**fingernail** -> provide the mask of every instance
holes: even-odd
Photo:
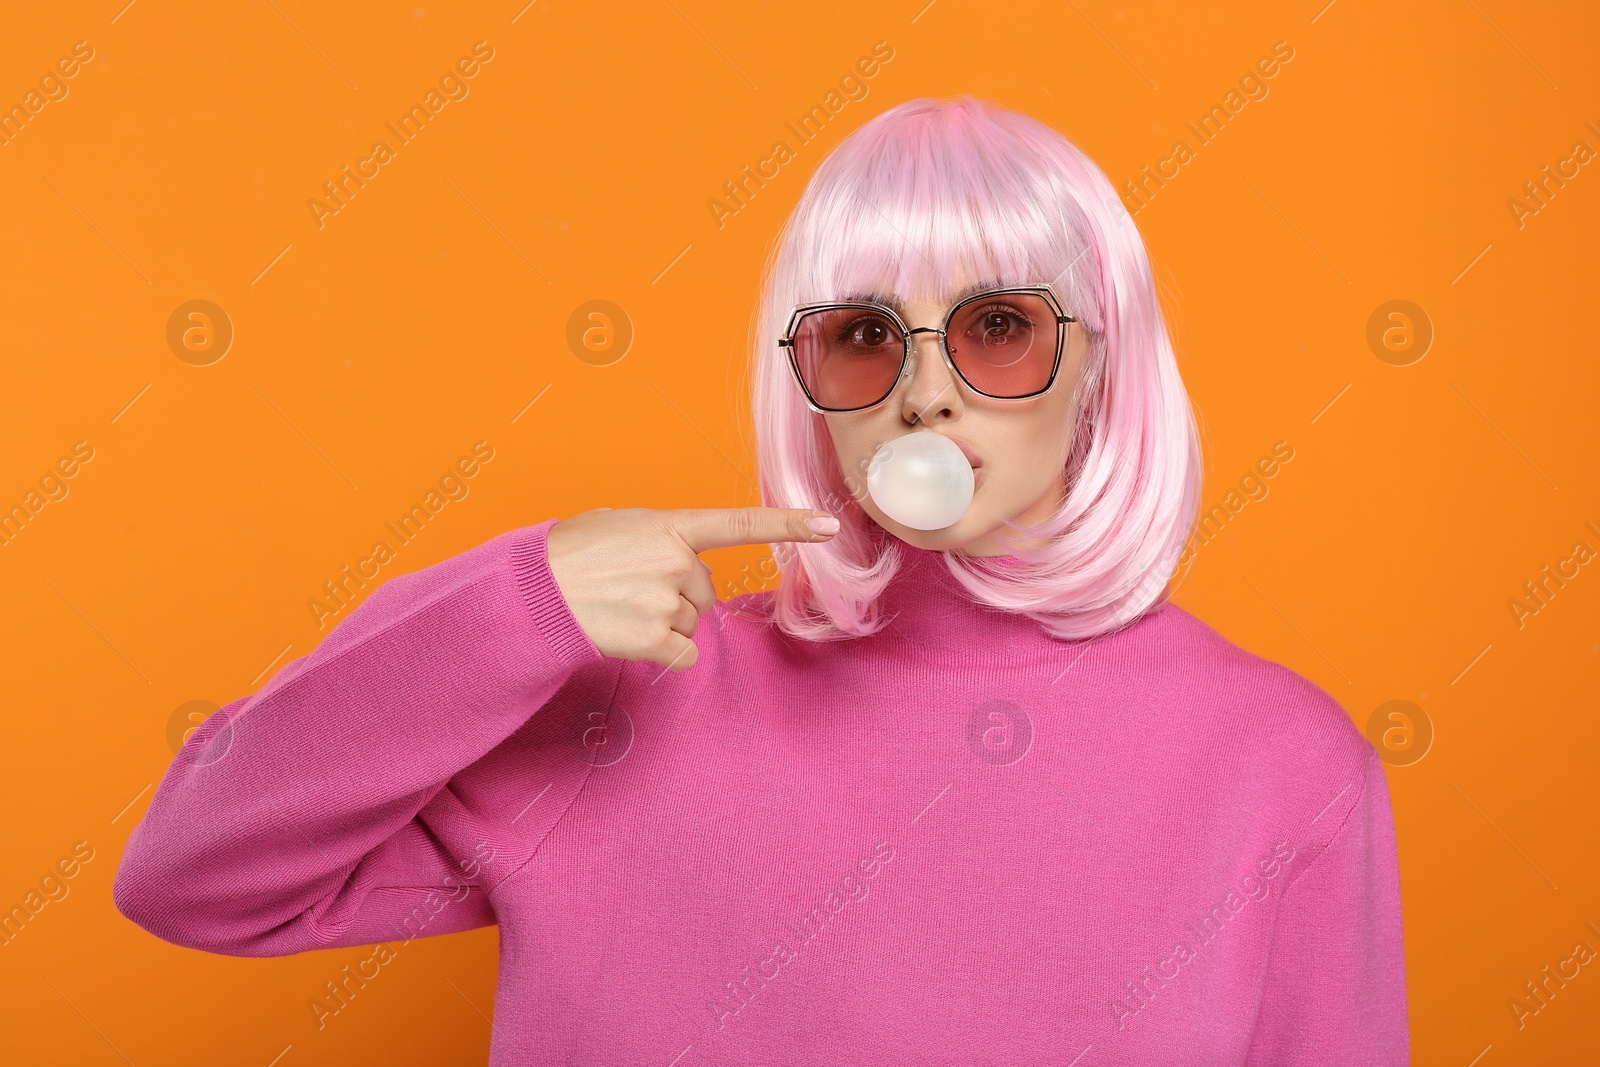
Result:
[[[840,520],[832,515],[824,517],[813,517],[808,519],[806,525],[814,533],[821,535],[829,535],[836,534],[840,528]]]

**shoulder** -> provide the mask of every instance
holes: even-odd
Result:
[[[702,617],[696,637],[707,635],[707,644],[714,644],[730,654],[734,649],[752,650],[759,647],[771,650],[808,643],[800,642],[784,633],[776,623],[773,614],[773,594],[770,589],[736,595],[726,600],[718,600],[712,611]]]
[[[1321,853],[1358,805],[1387,804],[1385,772],[1376,751],[1338,698],[1294,669],[1240,646],[1188,611],[1170,603],[1144,621],[1142,640],[1130,657],[1146,680],[1140,687],[1150,711],[1138,721],[1152,762],[1186,783],[1190,804],[1211,808],[1241,822],[1241,832],[1267,833],[1304,857],[1303,868]],[[1336,673],[1337,685],[1348,684]]]
[[[1131,659],[1142,667],[1155,691],[1172,695],[1172,710],[1197,740],[1214,738],[1255,758],[1302,770],[1314,765],[1335,765],[1342,774],[1362,774],[1373,748],[1339,699],[1323,687],[1288,666],[1240,646],[1202,619],[1174,603],[1141,620]]]

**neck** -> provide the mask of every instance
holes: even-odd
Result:
[[[1021,641],[1053,641],[1037,621],[1024,614],[981,604],[950,570],[943,551],[920,548],[901,541],[898,546],[901,561],[899,569],[881,595],[882,612],[888,621],[881,633],[891,639],[947,654],[952,661],[990,657],[997,647],[1011,648]],[[1026,565],[1014,555],[981,557],[981,567],[1002,570]]]

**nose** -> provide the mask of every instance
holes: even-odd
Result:
[[[902,417],[910,424],[952,420],[960,416],[964,408],[955,377],[945,360],[940,334],[930,331],[911,334],[912,348],[911,357],[900,386]]]

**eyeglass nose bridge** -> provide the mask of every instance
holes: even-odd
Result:
[[[953,376],[964,380],[952,361],[948,343],[947,329],[940,327],[921,327],[905,330],[906,351],[899,377],[903,379],[911,374],[915,355],[915,344],[912,339],[912,335],[930,333],[938,335],[940,342],[940,354]]]

